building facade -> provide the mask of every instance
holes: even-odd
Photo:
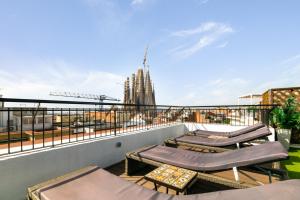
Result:
[[[294,97],[298,103],[299,101],[300,103],[300,87],[290,87],[286,88],[273,88],[266,91],[262,94],[262,104],[275,104],[284,105],[286,101],[289,97]],[[298,109],[300,110],[300,108],[298,105]]]
[[[35,110],[38,108],[32,107],[27,107],[23,109],[22,114],[19,110],[17,111],[13,111],[13,118],[14,130],[19,131],[22,129],[23,131],[32,130],[34,127],[34,130],[39,131],[44,129],[45,130],[51,129],[53,128],[52,119],[52,115],[48,113],[46,108],[40,108],[40,110]]]

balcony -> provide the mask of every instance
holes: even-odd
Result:
[[[0,141],[0,155],[0,199],[24,199],[28,187],[89,165],[97,165],[123,178],[153,190],[153,185],[142,177],[153,168],[146,168],[130,176],[125,174],[124,159],[126,153],[148,145],[162,144],[166,139],[180,136],[190,131],[198,129],[217,131],[233,131],[260,122],[268,124],[270,111],[275,107],[271,105],[232,105],[210,106],[181,106],[159,105],[153,106],[139,105],[111,104],[88,102],[43,100],[19,99],[8,99],[2,98],[0,101],[5,102],[5,106],[0,111]],[[245,169],[240,169],[240,181],[254,185],[266,184],[270,181],[268,175]],[[229,187],[204,181],[195,183],[190,193],[198,193],[230,189]],[[220,172],[215,172],[214,175],[227,178],[234,181],[232,170],[227,170]],[[276,182],[280,178],[273,176],[271,182]],[[268,137],[271,141],[275,139],[274,134]],[[164,187],[159,187],[159,191],[165,192]],[[20,102],[26,106],[19,107]],[[174,194],[176,192],[171,190],[170,193]],[[274,133],[273,128],[269,129]]]

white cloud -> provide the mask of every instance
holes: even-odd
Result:
[[[123,81],[125,78],[117,74],[95,70],[85,70],[84,67],[80,68],[71,64],[69,64],[63,61],[38,61],[36,64],[30,67],[31,70],[25,70],[30,68],[14,70],[0,70],[0,84],[2,89],[1,92],[5,97],[16,98],[40,98],[49,99],[49,91],[67,91],[81,93],[104,94],[122,99],[123,91],[123,86],[116,84]]]
[[[200,3],[201,4],[205,4],[209,2],[209,0],[201,0]]]
[[[238,101],[238,97],[242,95],[252,93],[256,93],[261,94],[269,89],[273,88],[282,87],[296,87],[300,85],[300,62],[297,64],[292,64],[284,66],[273,67],[277,70],[274,69],[274,73],[270,74],[269,73],[262,76],[250,76],[246,74],[242,77],[219,77],[215,79],[208,81],[195,80],[192,84],[185,84],[189,87],[184,87],[184,89],[180,92],[169,94],[171,100],[173,100],[170,104],[185,105],[205,105],[236,104]],[[248,104],[251,102],[245,101],[240,102],[243,104]]]
[[[182,30],[173,32],[172,34],[171,32],[171,35],[176,36],[184,37],[197,34],[205,32],[212,31],[212,30],[217,28],[219,25],[217,23],[213,22],[207,22],[200,25],[200,26],[193,29]]]
[[[200,6],[205,4],[209,2],[211,0],[195,0],[198,5],[200,5]]]
[[[281,73],[277,75],[273,75],[274,78],[271,79],[258,86],[259,89],[264,90],[272,88],[285,87],[299,87],[300,83],[300,78],[299,80],[300,74],[300,63],[297,64],[292,66],[290,66],[282,67],[281,72]]]
[[[289,64],[296,61],[300,60],[300,54],[293,56],[282,61],[281,63],[282,65]]]
[[[131,5],[136,5],[144,3],[145,0],[132,0]]]
[[[210,36],[204,36],[202,37],[201,37],[197,43],[190,47],[189,48],[178,51],[177,54],[178,54],[182,57],[184,57],[182,58],[188,57],[194,54],[203,48],[210,45],[211,44],[215,41],[215,38]]]
[[[259,89],[264,90],[271,88],[284,87],[298,87],[300,84],[300,78],[299,80],[300,74],[300,54],[294,56],[292,56],[284,60],[279,63],[280,65],[279,74],[271,76],[273,78],[269,80],[258,86]]]
[[[227,41],[218,45],[217,44],[217,48],[224,48],[230,43]]]
[[[107,0],[83,0],[89,7],[93,8],[101,6],[102,7],[114,7],[115,5],[113,1]]]
[[[211,22],[205,22],[207,23],[202,23],[200,26],[193,29],[182,30],[173,32],[171,35],[177,37],[191,39],[196,39],[196,43],[194,40],[193,44],[188,45],[190,46],[182,45],[182,44],[179,46],[174,48],[170,51],[177,57],[186,58],[196,53],[202,49],[213,44],[217,41],[218,41],[225,35],[229,33],[233,33],[234,32],[233,28],[229,25],[221,23]]]
[[[209,81],[205,83],[200,83],[192,85],[189,85],[189,87],[184,89],[183,93],[180,93],[177,98],[175,93],[174,95],[172,104],[183,105],[209,105],[232,104],[236,104],[238,96],[248,92],[252,92],[252,82],[243,78],[237,77],[230,77],[226,78],[220,78]],[[201,85],[201,87],[198,86]]]

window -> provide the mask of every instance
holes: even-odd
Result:
[[[52,117],[45,117],[45,123],[52,123]]]
[[[32,118],[24,118],[23,120],[23,124],[32,124]]]
[[[44,123],[43,122],[43,117],[38,117],[37,119],[37,123],[40,124]]]

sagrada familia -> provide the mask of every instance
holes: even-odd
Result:
[[[150,77],[149,67],[146,63],[147,55],[147,48],[146,50],[144,60],[143,65],[144,63],[144,69],[138,69],[137,74],[133,73],[131,77],[131,88],[130,85],[130,79],[128,76],[124,84],[124,104],[148,105],[156,105],[155,96],[154,86]]]

